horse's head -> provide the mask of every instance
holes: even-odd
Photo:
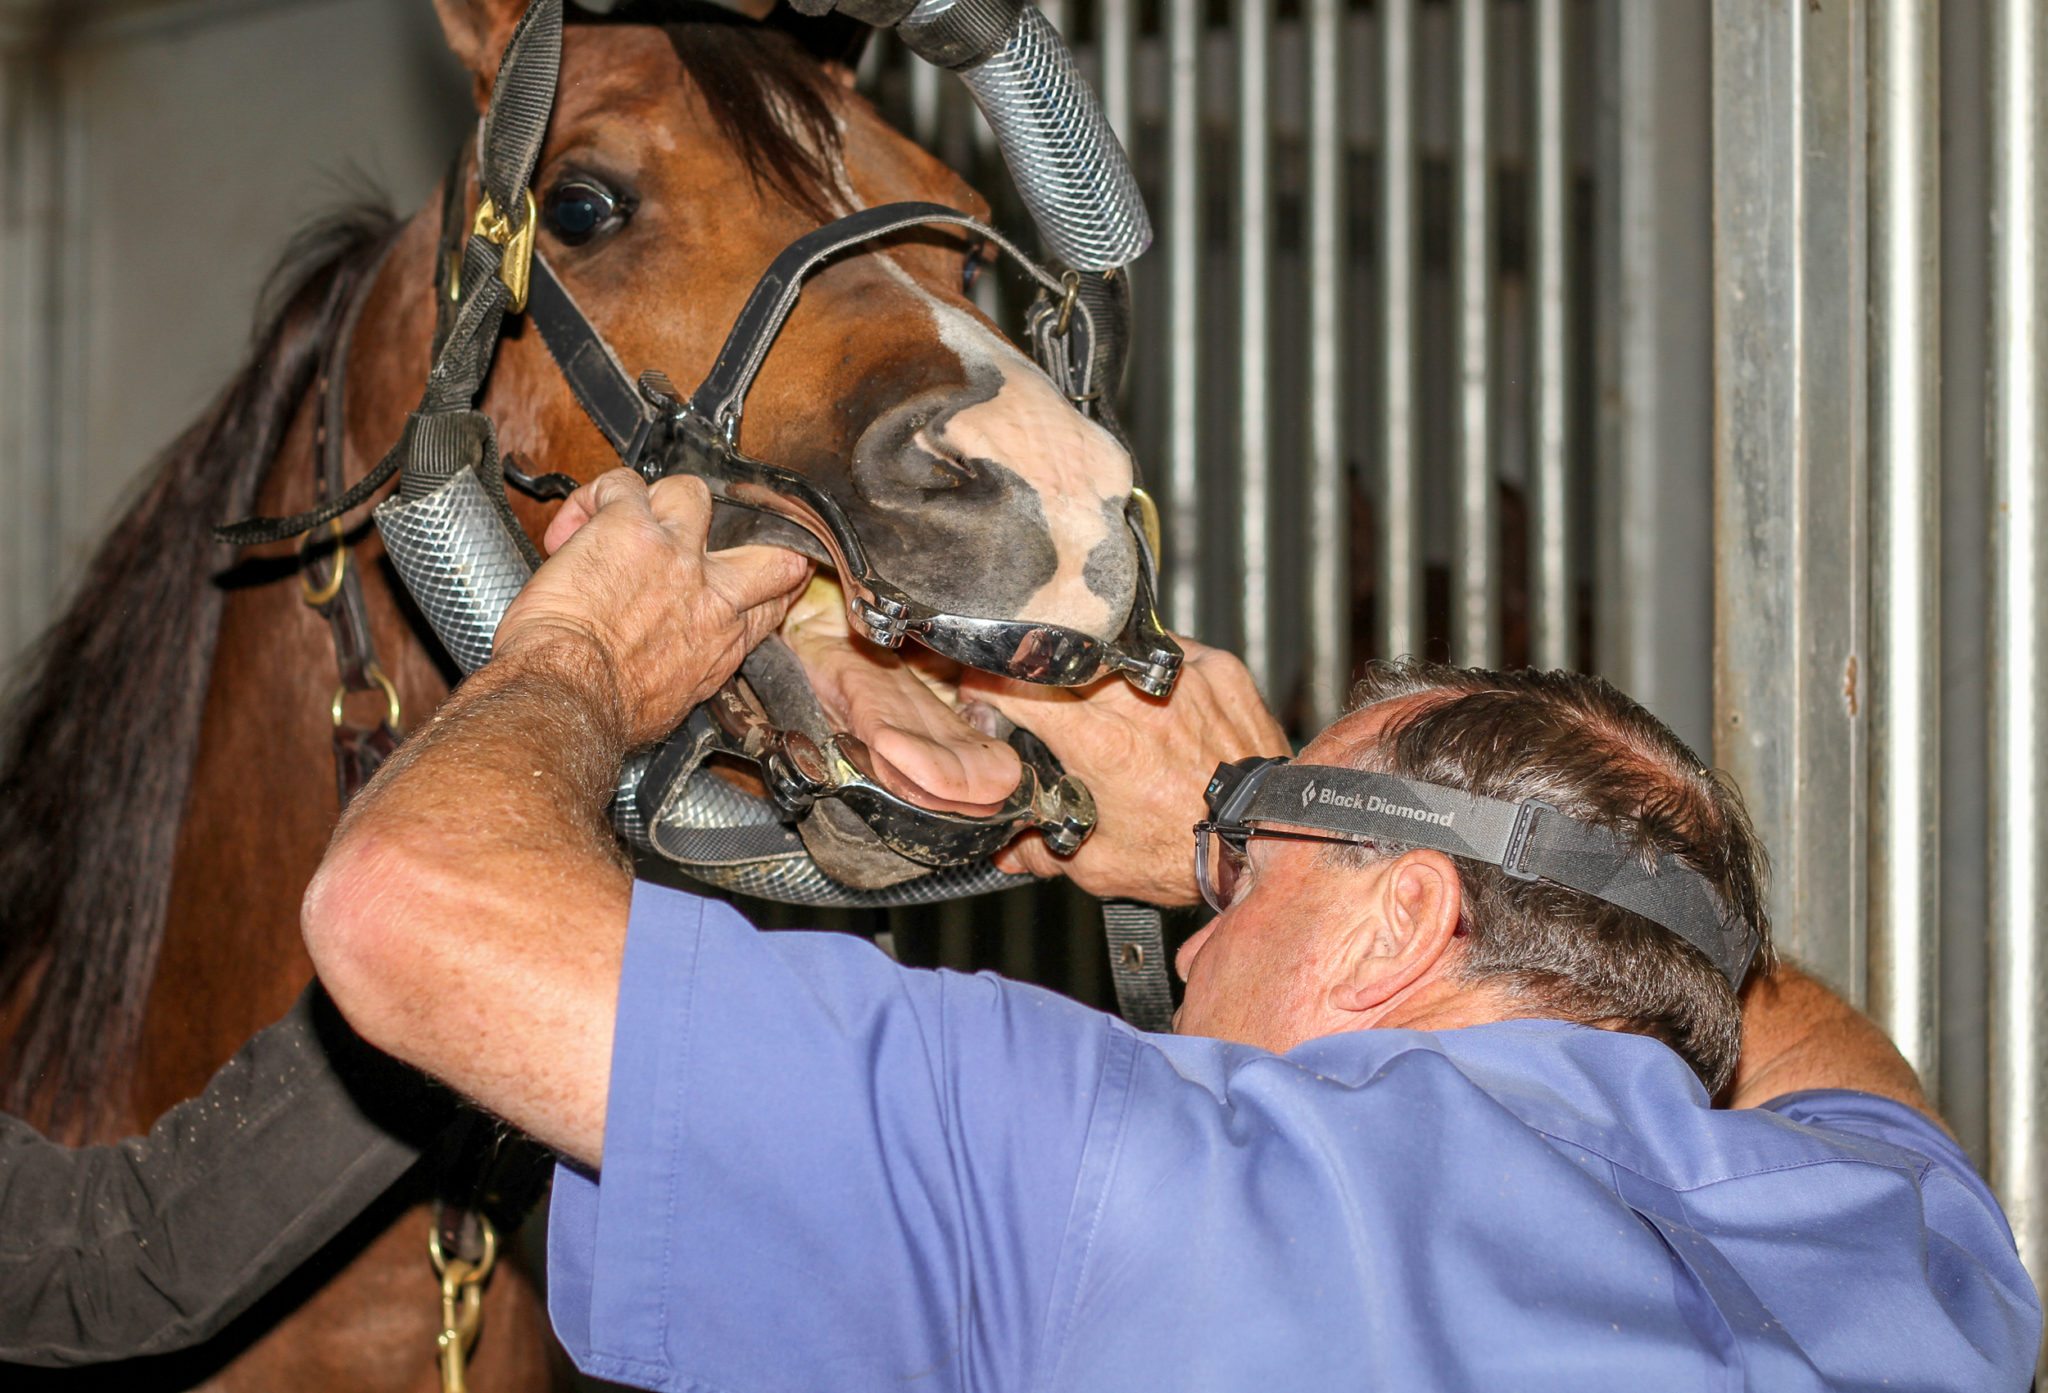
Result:
[[[807,475],[842,503],[878,571],[920,602],[953,614],[1049,622],[1111,639],[1130,614],[1138,570],[1125,516],[1133,475],[1128,455],[1108,432],[1071,407],[1049,379],[978,312],[965,293],[983,261],[967,234],[937,230],[910,233],[845,256],[813,277],[750,394],[741,444],[749,454]],[[609,21],[568,26],[557,105],[536,176],[541,251],[631,372],[657,367],[685,389],[703,375],[757,277],[790,241],[852,208],[902,200],[927,200],[986,215],[984,202],[949,170],[883,122],[851,88],[850,70],[785,31],[700,6],[686,23],[630,22],[679,7],[634,5]],[[615,461],[572,400],[534,334],[505,345],[487,403],[508,449],[529,451],[553,468],[587,478]],[[485,92],[522,0],[440,0],[447,35]],[[804,31],[813,39],[847,34],[829,25]]]

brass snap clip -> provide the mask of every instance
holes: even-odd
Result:
[[[436,1339],[443,1393],[466,1393],[466,1361],[477,1339],[481,1317],[482,1287],[494,1267],[499,1246],[495,1227],[487,1217],[477,1214],[483,1238],[483,1252],[476,1264],[444,1252],[437,1221],[430,1227],[429,1254],[441,1282],[441,1330]]]
[[[1077,302],[1080,283],[1079,273],[1071,269],[1064,272],[1061,278],[1062,296],[1058,309],[1058,316],[1054,328],[1054,333],[1062,337],[1068,334],[1074,307]]]
[[[399,730],[402,711],[400,699],[393,683],[376,662],[372,661],[365,666],[364,674],[384,696],[387,710],[386,721],[394,731]],[[336,688],[331,703],[332,725],[339,730],[345,723],[344,702],[350,691],[349,686],[345,683]]]

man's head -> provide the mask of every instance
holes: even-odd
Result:
[[[1740,1019],[1732,987],[1704,955],[1661,926],[1591,896],[1429,849],[1384,842],[1363,849],[1255,837],[1248,844],[1247,880],[1228,910],[1183,948],[1179,961],[1189,986],[1178,1028],[1283,1050],[1315,1036],[1374,1026],[1445,1028],[1519,1016],[1552,1016],[1651,1035],[1673,1046],[1713,1089],[1728,1077],[1739,1045]],[[1512,802],[1537,800],[1568,816],[1609,828],[1647,863],[1668,853],[1708,880],[1731,911],[1769,937],[1763,906],[1764,859],[1738,799],[1677,738],[1633,701],[1598,679],[1573,674],[1463,670],[1411,662],[1373,667],[1354,694],[1353,709],[1302,751],[1301,762],[1354,767]]]

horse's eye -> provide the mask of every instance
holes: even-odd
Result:
[[[978,280],[984,265],[984,246],[978,243],[971,251],[963,267],[961,278],[961,289],[963,294],[970,294]]]
[[[630,210],[607,189],[586,177],[573,177],[556,184],[548,193],[542,214],[545,225],[556,240],[566,246],[582,246],[600,234],[614,230],[625,222]]]

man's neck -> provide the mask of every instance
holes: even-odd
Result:
[[[1524,1017],[1530,1014],[1500,990],[1489,985],[1433,975],[1389,1000],[1374,1017],[1358,1028],[1391,1028],[1436,1031],[1458,1029]]]

